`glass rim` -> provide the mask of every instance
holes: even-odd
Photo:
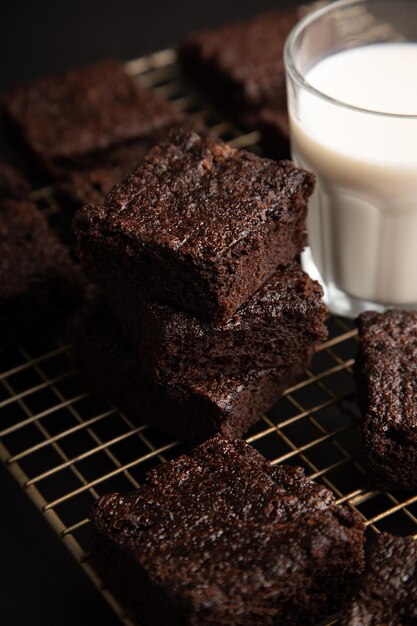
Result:
[[[305,77],[297,68],[294,61],[294,47],[300,35],[317,19],[338,8],[352,5],[356,5],[375,2],[380,0],[337,0],[314,10],[309,13],[300,20],[293,28],[290,32],[286,40],[284,50],[284,62],[286,71],[289,76],[303,88],[315,96],[333,105],[360,113],[369,115],[400,119],[417,119],[417,114],[412,114],[392,113],[359,107],[330,96],[321,91],[308,82]]]

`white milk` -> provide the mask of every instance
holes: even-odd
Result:
[[[335,105],[303,90],[298,101],[298,120],[291,111],[292,148],[294,161],[318,176],[318,188],[311,201],[308,229],[312,257],[324,281],[357,298],[389,305],[417,305],[417,118],[399,118],[360,112]],[[380,112],[417,116],[417,44],[388,43],[366,46],[338,53],[321,61],[307,73],[306,80],[315,88],[331,97],[354,106]]]

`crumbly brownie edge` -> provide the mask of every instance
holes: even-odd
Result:
[[[215,324],[203,322],[171,307],[152,304],[138,292],[126,289],[124,284],[114,282],[110,291],[106,292],[106,299],[117,319],[125,335],[129,340],[145,371],[155,380],[172,379],[213,375],[220,369],[232,373],[242,372],[254,369],[274,368],[297,362],[299,352],[326,339],[327,329],[325,322],[327,310],[321,300],[321,291],[315,289],[316,285],[310,278],[304,277],[311,289],[310,295],[300,294],[296,310],[280,310],[264,312],[264,318],[256,307],[253,315],[245,315],[246,305],[239,311],[236,323]],[[283,272],[282,281],[287,275]]]
[[[148,422],[175,438],[194,443],[203,441],[218,432],[228,436],[242,436],[278,399],[286,387],[301,375],[310,362],[312,349],[307,346],[305,354],[300,354],[297,362],[277,370],[252,371],[230,383],[226,377],[219,386],[211,381],[205,383],[156,383],[143,373],[136,360],[132,355],[111,316],[93,313],[86,317],[79,313],[72,325],[75,361],[84,384],[110,400],[126,413],[144,423]]]

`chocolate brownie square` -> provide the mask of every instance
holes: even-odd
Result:
[[[228,319],[275,270],[277,266],[289,264],[303,248],[306,242],[305,223],[308,199],[314,189],[315,177],[287,162],[276,163],[242,150],[238,150],[210,137],[202,137],[193,132],[176,131],[152,150],[142,165],[111,191],[103,205],[89,205],[75,215],[74,228],[81,262],[88,275],[108,292],[122,282],[127,291],[138,289],[152,299],[169,302],[200,317],[219,320]]]
[[[146,135],[175,122],[178,115],[170,104],[158,98],[152,91],[141,88],[125,71],[122,64],[109,60],[81,69],[67,72],[63,74],[37,80],[25,86],[19,87],[4,95],[2,99],[3,109],[8,119],[16,125],[28,147],[39,157],[44,165],[54,173],[69,161],[74,161],[86,154]]]
[[[0,203],[0,345],[9,345],[44,332],[52,332],[61,328],[72,310],[78,306],[81,300],[83,291],[79,272],[71,261],[69,253],[53,232],[44,217],[33,204],[27,201],[12,199],[2,199]]]
[[[149,471],[143,484],[136,490],[124,495],[113,493],[103,496],[94,506],[91,517],[96,535],[95,564],[107,582],[139,622],[155,626],[249,626],[314,624],[337,606],[351,581],[363,569],[363,525],[358,515],[346,508],[336,505],[334,496],[327,488],[308,479],[301,468],[282,465],[271,466],[263,456],[245,442],[215,437],[194,450],[190,456],[185,455]]]
[[[341,626],[410,626],[417,623],[417,541],[411,537],[397,537],[384,533],[374,539],[367,561],[366,569],[356,586],[356,591],[348,604],[345,608],[341,622]]]
[[[257,127],[260,111],[267,108],[286,112],[286,89],[285,70],[283,54],[286,38],[301,16],[300,9],[292,7],[268,12],[247,20],[189,36],[179,47],[179,58],[187,74],[212,98],[240,123],[249,127]]]
[[[298,352],[296,361],[277,369],[252,370],[234,376],[218,371],[215,376],[207,376],[205,380],[194,380],[191,376],[186,380],[157,382],[153,380],[144,372],[140,362],[121,332],[116,322],[105,305],[97,302],[77,315],[72,325],[75,362],[85,386],[111,401],[134,420],[154,426],[176,439],[194,443],[203,441],[219,432],[227,436],[242,436],[279,398],[283,391],[301,375],[310,362],[312,349],[307,348]]]
[[[382,314],[371,312],[363,313],[358,319],[360,346],[357,364],[358,381],[361,404],[364,412],[362,429],[364,450],[367,464],[378,484],[385,488],[416,490],[417,484],[417,313],[398,310],[391,310]]]
[[[30,186],[28,182],[21,172],[16,169],[13,165],[2,159],[0,161],[0,201],[4,198],[22,198],[28,195],[30,190]]]
[[[312,347],[327,337],[325,321],[327,310],[322,301],[322,288],[305,273],[296,261],[289,266],[279,269],[227,322],[210,322],[198,319],[170,306],[151,302],[135,291],[126,292],[123,285],[119,285],[106,296],[124,332],[138,356],[143,368],[154,379],[181,377],[205,377],[215,374],[219,369],[232,373],[243,372],[252,369],[273,368],[294,362],[298,357],[299,350]]]

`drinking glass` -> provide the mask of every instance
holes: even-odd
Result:
[[[320,61],[339,52],[373,44],[417,42],[417,1],[411,0],[339,0],[310,13],[294,28],[287,41],[285,51],[292,157],[296,164],[316,174],[317,186],[309,206],[308,228],[309,246],[302,255],[302,267],[323,285],[328,306],[333,313],[354,317],[366,309],[381,311],[394,307],[417,310],[417,110],[395,113],[385,112],[383,102],[377,110],[369,110],[334,98],[309,84],[307,74]],[[408,72],[411,90],[415,82],[415,67],[405,67],[401,70]]]

